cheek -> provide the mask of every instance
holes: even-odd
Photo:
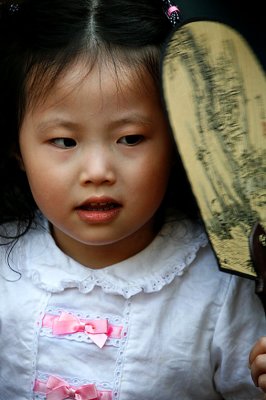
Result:
[[[59,179],[58,179],[54,172],[35,163],[35,164],[26,165],[25,170],[28,180],[33,197],[37,205],[41,209],[46,208],[51,204],[53,208],[60,200],[65,197],[65,193]]]
[[[162,155],[162,157],[152,157],[143,164],[139,171],[140,187],[141,192],[150,200],[154,199],[156,201],[161,202],[165,194],[168,183],[169,178],[171,169],[171,160],[169,156]]]

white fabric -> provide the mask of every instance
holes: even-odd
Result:
[[[248,367],[248,353],[254,342],[266,332],[264,311],[254,291],[254,281],[219,271],[215,258],[201,228],[188,222],[168,223],[149,246],[134,257],[115,265],[98,270],[85,267],[63,254],[53,241],[46,222],[42,222],[44,226],[39,225],[26,234],[14,247],[7,261],[7,250],[5,246],[0,248],[0,347],[0,400],[22,400],[45,399],[45,395],[33,392],[35,379],[45,381],[52,375],[66,380],[75,386],[91,383],[96,384],[98,390],[112,390],[112,399],[129,400],[263,400],[264,394],[252,384]],[[110,323],[124,327],[120,339],[109,338],[102,349],[96,346],[84,332],[61,336],[52,335],[51,330],[41,327],[44,314],[60,315],[62,311],[84,319],[107,318]]]

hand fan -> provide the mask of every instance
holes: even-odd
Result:
[[[243,36],[231,27],[217,21],[194,21],[185,23],[175,30],[169,39],[163,56],[162,73],[163,95],[174,137],[211,243],[221,269],[225,271],[242,275],[257,280],[256,290],[266,297],[266,186],[265,182],[266,162],[266,82],[264,72],[257,58]]]

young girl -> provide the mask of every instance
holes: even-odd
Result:
[[[254,282],[219,271],[216,260],[201,226],[194,216],[192,195],[187,188],[183,170],[175,149],[160,97],[159,82],[160,50],[172,28],[167,16],[177,18],[178,8],[169,4],[166,15],[159,0],[27,0],[17,3],[5,3],[1,9],[0,37],[1,55],[0,67],[1,197],[0,298],[1,348],[0,399],[25,400],[36,399],[59,400],[63,399],[180,400],[262,399],[264,395],[252,382],[247,360],[250,347],[266,330],[263,307],[254,292]]]
[[[253,380],[255,384],[259,387],[266,393],[266,336],[264,336],[259,339],[255,344],[252,349],[250,353],[250,367]]]

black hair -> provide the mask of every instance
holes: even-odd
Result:
[[[0,200],[0,224],[16,220],[22,235],[31,226],[37,207],[31,193],[25,173],[21,170],[18,160],[18,136],[21,123],[26,109],[52,87],[57,79],[71,64],[81,57],[85,57],[91,66],[102,57],[112,57],[115,63],[120,61],[141,69],[146,68],[158,85],[160,73],[160,51],[172,28],[163,11],[161,0],[23,0],[13,2],[0,0],[0,133],[1,137],[0,164],[1,193]],[[190,214],[195,211],[195,204],[178,154],[172,176],[175,180],[174,185],[169,184],[169,190],[165,201],[170,198],[176,207]],[[179,196],[175,196],[175,188],[177,189]]]

